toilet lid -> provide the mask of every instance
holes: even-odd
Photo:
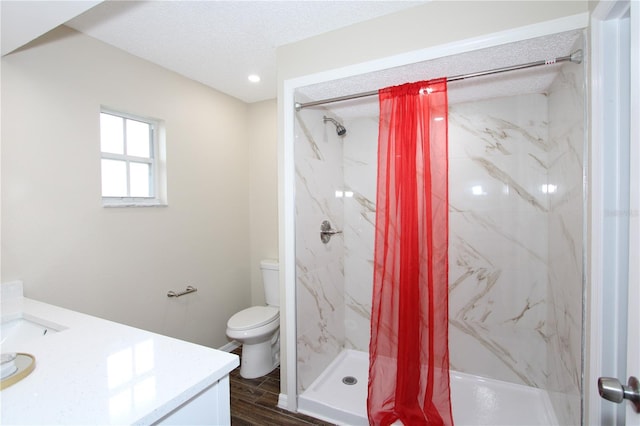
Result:
[[[271,306],[254,306],[243,310],[233,315],[228,321],[228,328],[239,330],[249,329],[259,327],[275,320],[279,317],[279,309]]]

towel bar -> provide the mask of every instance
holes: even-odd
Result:
[[[171,290],[167,294],[168,297],[179,297],[197,291],[197,288],[194,287],[189,285],[189,286],[186,287],[185,291],[177,293]]]

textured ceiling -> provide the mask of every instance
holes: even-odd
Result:
[[[66,25],[95,38],[247,102],[276,98],[277,91],[276,70],[276,47],[291,43],[326,32],[419,5],[425,1],[342,1],[325,0],[315,1],[105,1],[66,23]],[[248,74],[259,74],[262,79],[257,85],[247,81]]]
[[[578,30],[512,43],[399,67],[300,88],[297,93],[298,101],[304,102],[348,95],[356,93],[372,91],[389,86],[441,77],[449,77],[570,55],[579,44],[583,31]],[[529,93],[546,93],[558,71],[560,65],[548,65],[529,69],[498,74],[449,83],[449,103],[455,103]],[[326,105],[337,116],[344,118],[377,113],[377,96]]]

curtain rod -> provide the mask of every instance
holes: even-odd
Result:
[[[583,57],[583,50],[577,50],[570,55],[548,60],[543,60],[517,65],[510,66],[472,73],[450,77],[447,78],[447,82],[453,82],[483,76],[546,65],[550,65],[567,61],[578,64],[582,63]],[[378,90],[375,90],[321,100],[302,103],[295,102],[295,107],[296,111],[309,107],[349,100],[378,95]]]

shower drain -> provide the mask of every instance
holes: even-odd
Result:
[[[342,378],[342,382],[347,385],[354,385],[357,383],[357,379],[355,377],[351,376],[346,376]]]

